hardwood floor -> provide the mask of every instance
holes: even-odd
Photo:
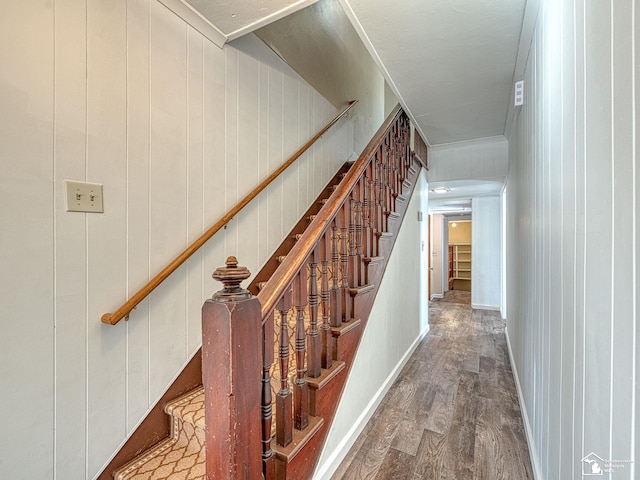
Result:
[[[336,480],[370,479],[374,480],[457,479],[491,480],[508,479],[520,480],[533,479],[528,450],[504,334],[504,323],[497,312],[473,310],[463,296],[456,295],[430,303],[430,332],[417,349],[332,478]]]
[[[448,303],[457,303],[469,305],[471,304],[471,292],[462,290],[449,290],[445,292],[443,298],[436,298],[431,301],[435,303],[441,302]]]

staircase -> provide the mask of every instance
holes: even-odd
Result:
[[[114,472],[114,479],[119,480],[198,480],[206,478],[205,462],[206,458],[205,446],[204,393],[203,387],[198,387],[191,392],[172,401],[165,406],[165,411],[171,418],[171,436]]]
[[[265,346],[260,354],[262,363],[262,470],[264,479],[308,479],[312,476],[367,320],[420,167],[408,146],[408,120],[399,109],[390,117],[354,166],[346,165],[295,227],[247,289],[260,300],[262,308],[262,335]],[[113,472],[114,478],[120,480],[189,480],[206,478],[205,429],[205,388],[199,387],[165,404],[164,410],[171,418],[171,435]],[[236,268],[232,261],[225,271]]]

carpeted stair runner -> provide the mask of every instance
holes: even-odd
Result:
[[[121,468],[114,472],[114,479],[119,480],[206,480],[205,451],[204,388],[200,387],[166,404],[164,411],[172,417],[171,430],[171,436]]]

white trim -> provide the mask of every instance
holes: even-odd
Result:
[[[431,297],[432,301],[434,299],[441,299],[445,296],[442,294],[432,294]]]
[[[317,468],[312,479],[315,480],[326,480],[330,479],[342,462],[370,419],[371,418],[407,362],[409,360],[420,343],[429,331],[429,326],[427,325],[408,349],[404,355],[372,398],[356,421],[328,458],[326,462]]]
[[[231,41],[276,21],[317,2],[319,0],[300,0],[256,21],[227,34],[223,32],[191,5],[183,0],[157,0],[220,48]]]
[[[500,306],[491,305],[475,304],[472,303],[472,308],[475,309],[493,311],[499,311],[501,310]]]
[[[296,12],[317,2],[319,0],[299,0],[299,1],[289,5],[286,7],[256,21],[227,34],[227,41],[231,41],[244,35],[252,32],[258,29]]]
[[[536,448],[532,430],[528,417],[527,411],[520,383],[516,365],[514,361],[510,340],[508,332],[508,327],[505,327],[505,334],[510,363],[517,391],[519,403],[522,419],[524,424],[529,453],[534,477],[535,480],[543,480],[542,470],[539,459],[539,456]]]
[[[180,0],[156,0],[165,6],[216,45],[220,48],[230,39],[225,35],[214,25],[191,6]]]

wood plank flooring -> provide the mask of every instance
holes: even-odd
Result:
[[[424,479],[468,480],[533,479],[528,450],[504,334],[504,323],[498,313],[471,309],[468,292],[457,292],[430,304],[430,332],[417,349],[332,478],[336,480],[409,480]]]

